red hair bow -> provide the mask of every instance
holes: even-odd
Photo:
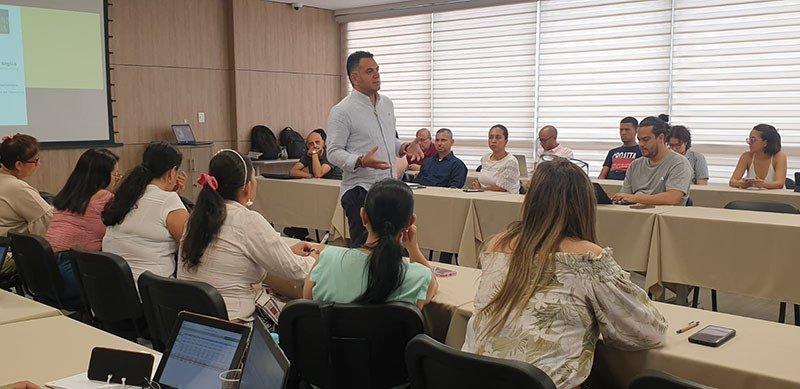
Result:
[[[202,186],[208,186],[212,188],[215,192],[218,188],[218,182],[216,178],[215,177],[205,173],[201,173],[197,181],[197,183],[201,185]]]

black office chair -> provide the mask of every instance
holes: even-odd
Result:
[[[349,388],[387,388],[408,383],[408,374],[404,359],[405,347],[410,339],[424,331],[423,317],[417,307],[403,303],[390,303],[383,305],[368,305],[323,303],[307,300],[295,300],[286,305],[281,313],[278,325],[282,348],[291,363],[286,388],[298,388],[313,385],[330,389]]]
[[[33,296],[34,300],[58,309],[81,312],[83,304],[80,298],[65,299],[65,292],[64,283],[58,268],[55,255],[49,243],[43,237],[29,234],[9,232],[12,255],[25,292]]]
[[[85,303],[85,315],[90,318],[94,325],[106,331],[135,342],[138,336],[147,338],[145,319],[141,304],[129,265],[122,257],[111,253],[85,251],[73,248],[70,257],[77,279],[82,298]]]
[[[180,280],[158,276],[147,271],[139,276],[138,284],[142,302],[142,306],[154,348],[158,351],[163,351],[168,343],[178,314],[182,311],[186,311],[228,320],[226,305],[218,291],[210,285],[202,282],[194,281]]]
[[[465,389],[499,388],[510,389],[556,389],[555,384],[545,373],[531,364],[519,361],[496,358],[473,354],[454,349],[442,344],[425,334],[419,334],[408,343],[406,350],[406,362],[413,389]]]
[[[704,385],[685,379],[659,371],[651,370],[645,370],[634,378],[627,388],[632,389],[711,389],[712,387]]]
[[[733,201],[726,204],[725,209],[748,210],[766,212],[792,214],[800,214],[800,210],[789,204],[769,201]],[[781,301],[779,311],[779,322],[784,323],[786,315],[786,303]],[[795,325],[800,326],[800,305],[794,303]],[[712,306],[714,311],[716,311],[716,290],[712,289]]]

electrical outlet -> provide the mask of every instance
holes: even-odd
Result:
[[[201,123],[205,123],[205,113],[203,112],[198,112],[198,122]]]

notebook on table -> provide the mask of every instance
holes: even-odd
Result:
[[[186,312],[180,312],[168,347],[163,355],[153,380],[159,383],[162,388],[217,388],[220,384],[219,373],[239,367],[251,332],[249,327],[218,319]]]

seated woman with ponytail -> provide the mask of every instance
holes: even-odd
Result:
[[[171,277],[175,271],[175,254],[177,250],[177,243],[183,234],[185,223],[189,216],[177,192],[181,191],[185,183],[185,175],[178,171],[182,161],[182,154],[173,146],[164,142],[155,142],[148,145],[144,152],[142,162],[130,171],[119,185],[114,198],[107,203],[102,215],[103,224],[107,227],[102,243],[103,251],[119,255],[127,261],[133,273],[134,280],[138,280],[139,275],[148,270],[160,276]]]
[[[261,289],[261,284],[267,274],[300,286],[313,264],[313,259],[309,257],[311,246],[304,242],[289,247],[264,217],[260,214],[247,208],[256,196],[255,173],[251,162],[233,150],[225,149],[217,153],[210,162],[209,173],[201,175],[198,183],[203,186],[181,242],[179,256],[182,265],[178,267],[177,278],[205,282],[215,287],[224,299],[230,320],[251,321],[255,308],[255,300]]]
[[[304,297],[308,299],[344,303],[377,304],[399,301],[417,305],[420,309],[432,299],[438,287],[430,265],[417,245],[413,194],[405,183],[390,178],[374,184],[367,194],[364,206],[361,210],[361,218],[369,234],[363,248],[346,248],[327,246],[320,252],[318,260],[305,283]],[[404,262],[402,255],[403,247],[410,253],[410,263]]]

